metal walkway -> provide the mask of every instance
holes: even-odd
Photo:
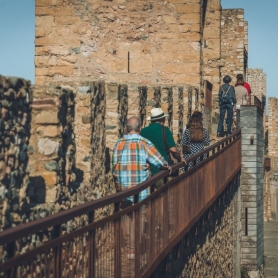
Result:
[[[234,178],[241,172],[241,132],[239,128],[236,132],[188,159],[187,162],[193,162],[195,166],[169,181],[158,190],[154,191],[155,182],[167,176],[169,171],[162,171],[134,188],[63,211],[51,216],[18,226],[4,231],[0,233],[0,244],[8,254],[7,260],[0,264],[0,277],[56,277],[62,278],[79,277],[117,278],[126,277],[150,277],[168,253],[186,234],[201,217]],[[106,206],[115,206],[115,213],[100,220],[94,220],[94,211]],[[29,246],[33,234],[47,235],[47,241],[43,244],[32,249],[22,247]],[[119,211],[119,202],[129,196],[133,196],[135,201],[134,205]],[[151,188],[152,194],[142,201],[138,203],[138,193],[148,187]],[[73,222],[77,225],[76,230],[67,232],[67,224]],[[181,162],[173,166],[174,171],[185,165]],[[201,157],[201,162],[196,165],[196,160]]]

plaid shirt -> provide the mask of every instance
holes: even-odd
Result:
[[[167,163],[154,146],[151,142],[138,134],[127,134],[121,139],[117,141],[114,147],[112,160],[113,174],[116,183],[117,183],[121,186],[123,190],[131,188],[141,183],[150,177],[149,168],[147,162],[156,166],[156,167],[160,167]],[[139,201],[140,201],[147,197],[150,193],[148,188],[139,193]],[[127,200],[133,202],[133,197],[128,197]]]

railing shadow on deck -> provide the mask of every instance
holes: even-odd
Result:
[[[205,158],[198,164],[168,182],[158,190],[154,191],[154,183],[168,175],[168,171],[163,171],[134,188],[77,206],[57,214],[9,229],[0,233],[0,245],[11,255],[6,261],[0,264],[0,277],[75,277],[131,277],[150,277],[152,273],[167,254],[182,238],[198,220],[206,210],[217,198],[241,168],[241,132],[239,128],[232,134],[188,159],[187,163],[196,161],[198,157]],[[16,247],[29,237],[39,232],[51,228],[54,232],[54,238],[39,246],[20,255],[16,254]],[[134,205],[97,221],[93,220],[93,214],[95,210],[113,204],[118,207],[119,202],[129,196],[134,196],[135,201]],[[89,224],[69,233],[65,233],[62,228],[66,222],[85,215]],[[141,202],[137,202],[139,192],[150,186],[152,194]],[[172,168],[175,170],[185,166],[182,162],[177,164]]]

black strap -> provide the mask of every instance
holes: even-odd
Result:
[[[223,96],[223,92],[226,96],[227,95],[231,87],[230,85],[228,89],[226,93],[221,85],[222,94]]]
[[[165,147],[168,158],[171,159],[170,154],[170,150],[168,146],[165,133],[165,128],[163,124],[162,127],[162,133]]]

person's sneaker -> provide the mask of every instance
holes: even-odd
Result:
[[[127,258],[130,259],[135,259],[135,253],[131,252],[128,252],[127,254]]]

